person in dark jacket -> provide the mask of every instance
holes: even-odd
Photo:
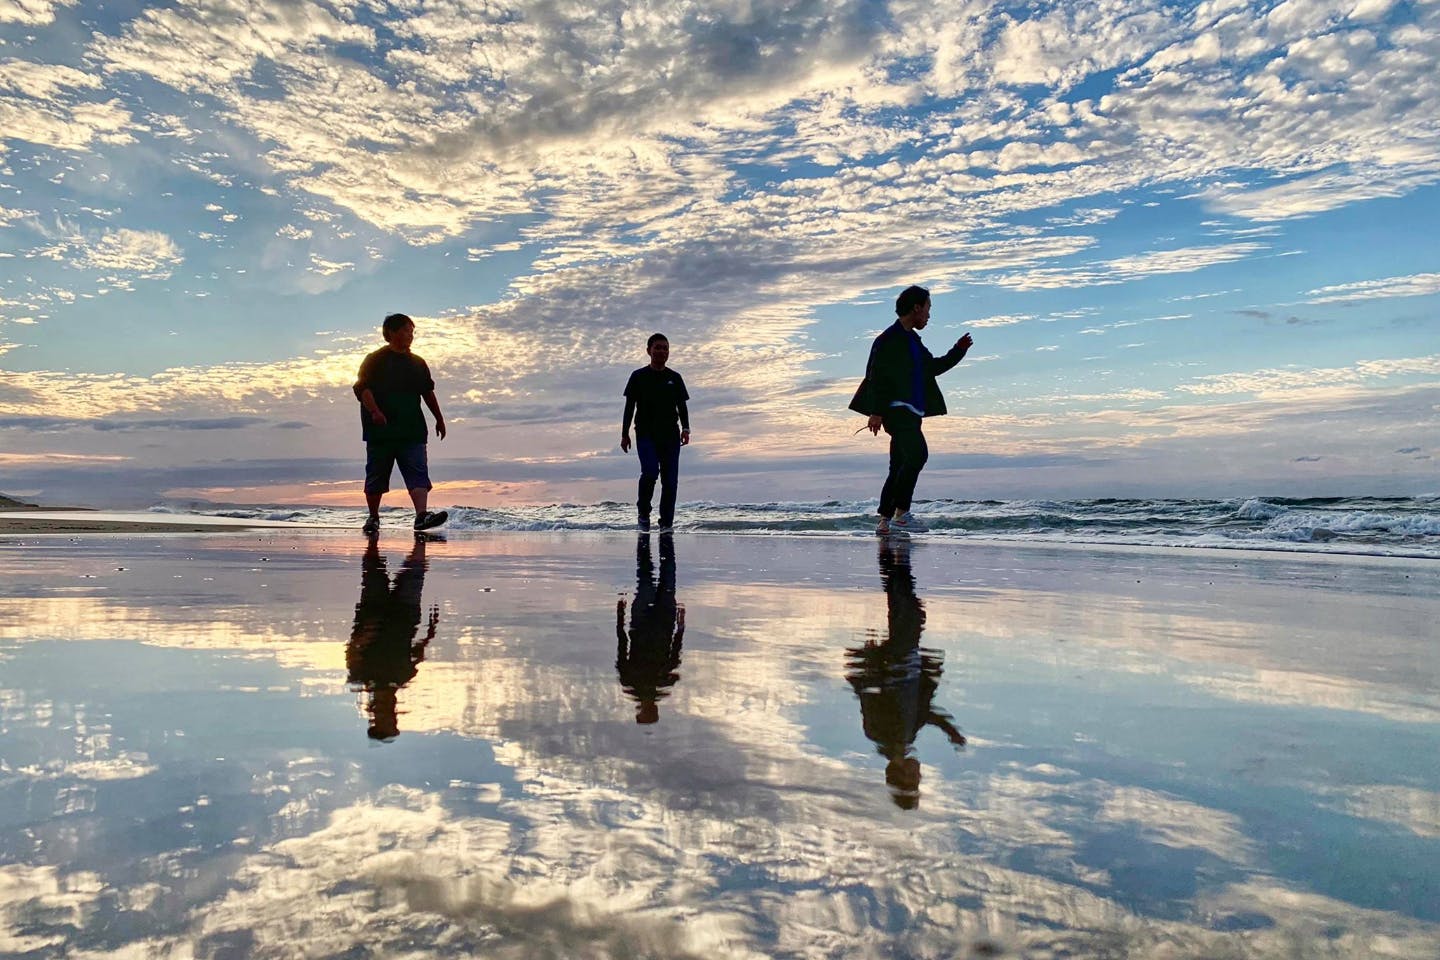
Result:
[[[878,534],[920,532],[928,529],[910,510],[918,477],[929,456],[921,425],[924,417],[944,415],[947,411],[936,378],[961,362],[974,341],[966,332],[947,353],[936,359],[922,343],[918,333],[928,325],[932,303],[927,289],[912,285],[901,292],[896,301],[897,321],[875,338],[869,355],[865,378],[850,404],[850,409],[868,416],[867,428],[877,436],[882,427],[890,435],[889,470],[880,496]]]

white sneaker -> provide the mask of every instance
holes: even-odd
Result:
[[[891,524],[892,530],[914,533],[928,532],[930,528],[919,518],[914,516],[913,512],[907,511],[900,516],[894,519]]]

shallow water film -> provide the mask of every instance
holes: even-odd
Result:
[[[324,533],[9,539],[0,548],[0,954],[16,957],[1417,957],[1440,956],[1440,564],[1418,561],[1126,549],[1094,550],[841,540],[597,534],[469,535],[419,541],[389,530],[376,541]]]

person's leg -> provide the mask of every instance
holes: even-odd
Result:
[[[881,491],[877,512],[884,521],[890,519],[894,513],[895,502],[896,476],[902,465],[900,449],[896,435],[891,429],[889,417],[886,417],[885,430],[890,437],[889,448],[889,459],[887,476]]]
[[[428,472],[428,462],[427,447],[426,443],[418,443],[397,451],[396,460],[414,508],[417,521],[421,520],[427,513],[428,494],[432,487]]]
[[[897,476],[896,488],[893,492],[895,516],[900,516],[910,510],[914,493],[920,473],[928,460],[928,446],[923,434],[920,418],[911,416],[911,422],[901,431],[900,438],[902,467]]]
[[[641,474],[639,479],[637,505],[638,517],[641,525],[648,528],[651,512],[655,483],[660,474],[660,460],[656,445],[651,437],[636,437],[636,449],[641,465]]]
[[[884,426],[891,437],[890,452],[890,467],[882,497],[880,511],[882,516],[898,516],[909,510],[920,471],[928,458],[928,450],[921,429],[921,418],[908,411],[896,409],[886,414]]]
[[[395,460],[393,451],[383,444],[367,444],[364,490],[369,517],[366,523],[366,530],[378,529],[379,511],[383,494],[389,490],[389,481],[394,465]]]
[[[661,493],[659,523],[663,529],[673,526],[678,487],[678,466],[681,447],[677,437],[658,449],[659,458]]]

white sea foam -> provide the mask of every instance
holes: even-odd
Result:
[[[930,539],[971,539],[1057,543],[1263,549],[1309,552],[1352,553],[1440,558],[1440,505],[1435,498],[1333,498],[1302,500],[1261,497],[1225,500],[1144,499],[973,501],[940,499],[917,502],[914,509],[931,528]],[[681,502],[677,515],[677,531],[736,535],[871,536],[876,520],[874,499],[739,504],[704,501]],[[608,501],[594,504],[571,503],[493,508],[453,505],[447,530],[452,533],[513,531],[530,533],[634,530],[635,510],[633,504]],[[358,528],[365,517],[361,508],[256,506],[199,508],[186,503],[182,510],[241,519],[284,521],[310,526]],[[410,509],[397,505],[382,512],[384,527],[409,527]],[[156,509],[174,512],[176,504]]]

